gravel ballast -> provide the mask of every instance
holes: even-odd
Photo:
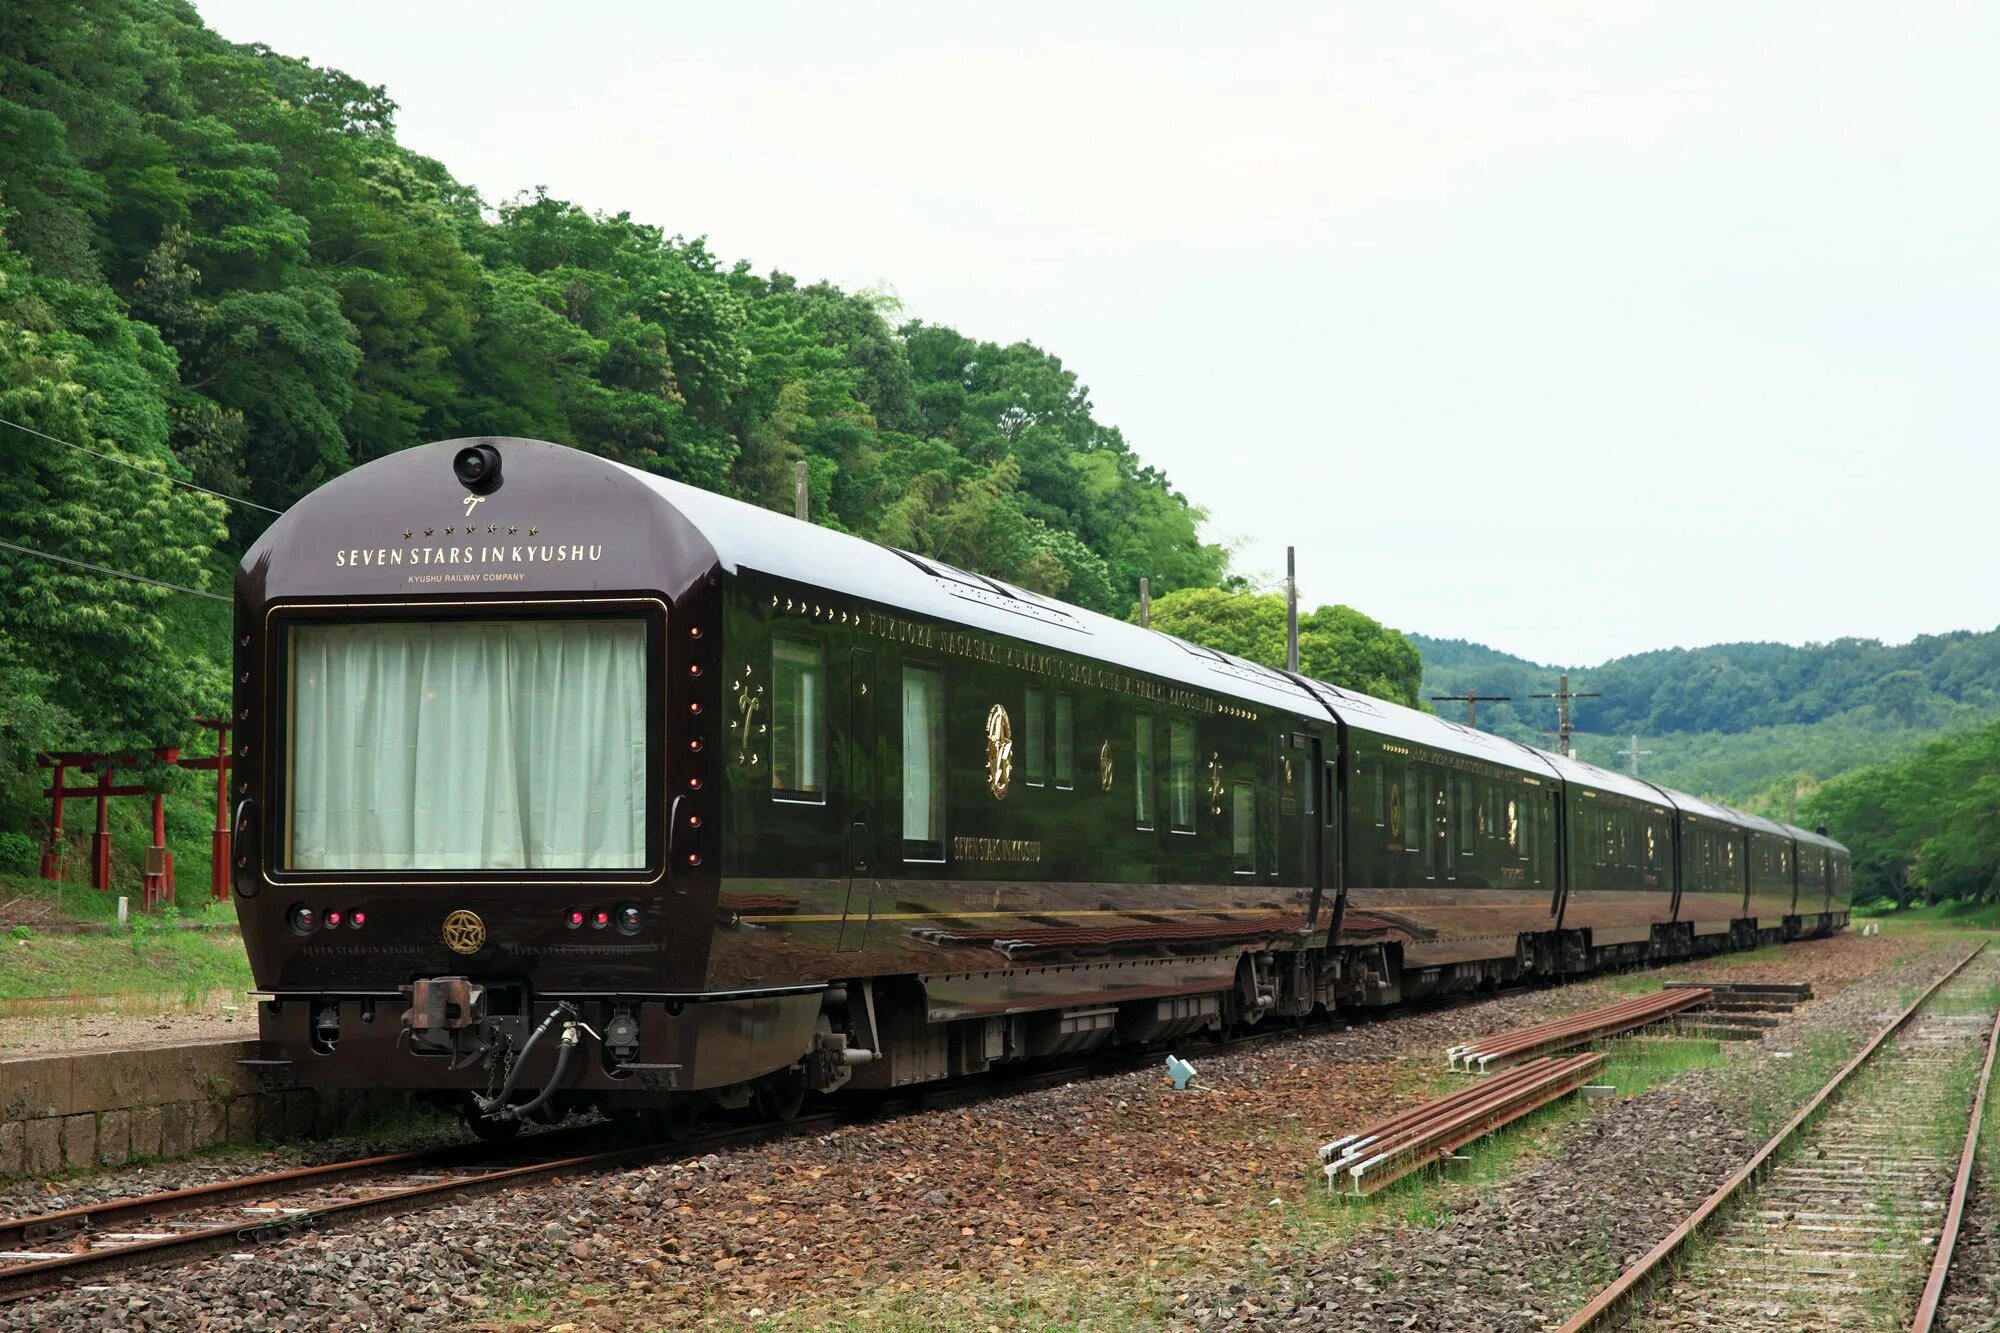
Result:
[[[1410,1220],[1388,1208],[1329,1222],[1310,1147],[1332,1133],[1424,1098],[1451,1041],[1601,1003],[1620,993],[1597,983],[1513,993],[1472,1006],[1400,1015],[1248,1049],[1181,1052],[1201,1069],[1192,1093],[1173,1094],[1162,1071],[1147,1069],[678,1162],[551,1182],[195,1265],[113,1278],[62,1294],[0,1308],[0,1328],[510,1328],[811,1327],[896,1313],[915,1326],[1267,1326],[1538,1330],[1599,1272],[1643,1250],[1756,1146],[1754,1092],[1779,1049],[1804,1048],[1818,1033],[1871,1031],[1902,989],[1937,972],[1954,946],[1848,935],[1728,963],[1693,964],[1648,975],[1811,981],[1822,995],[1727,1063],[1596,1108],[1551,1132],[1547,1154],[1525,1157],[1494,1185],[1448,1187],[1437,1218]],[[135,1179],[191,1184],[187,1164],[89,1181],[111,1194]]]

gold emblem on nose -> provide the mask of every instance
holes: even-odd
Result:
[[[467,909],[458,909],[450,913],[443,922],[442,931],[444,941],[453,951],[468,955],[478,952],[484,945],[486,938],[486,929],[482,920],[477,914]]]

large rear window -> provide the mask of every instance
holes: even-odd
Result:
[[[646,865],[646,625],[637,618],[295,624],[287,630],[286,818],[281,862],[287,869],[311,871],[630,870]]]

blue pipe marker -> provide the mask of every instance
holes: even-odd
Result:
[[[1196,1075],[1196,1067],[1171,1053],[1164,1062],[1176,1091],[1185,1091]]]

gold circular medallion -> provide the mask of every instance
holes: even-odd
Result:
[[[442,931],[443,939],[453,951],[467,955],[477,953],[483,946],[486,939],[486,929],[480,917],[469,909],[458,909],[450,913],[443,922]]]
[[[990,709],[985,722],[986,758],[986,779],[991,794],[997,799],[1003,799],[1011,785],[1012,767],[1012,742],[1011,721],[1004,706],[996,703]]]
[[[1108,739],[1101,743],[1099,758],[1101,789],[1108,792],[1112,789],[1114,780],[1114,763]]]

